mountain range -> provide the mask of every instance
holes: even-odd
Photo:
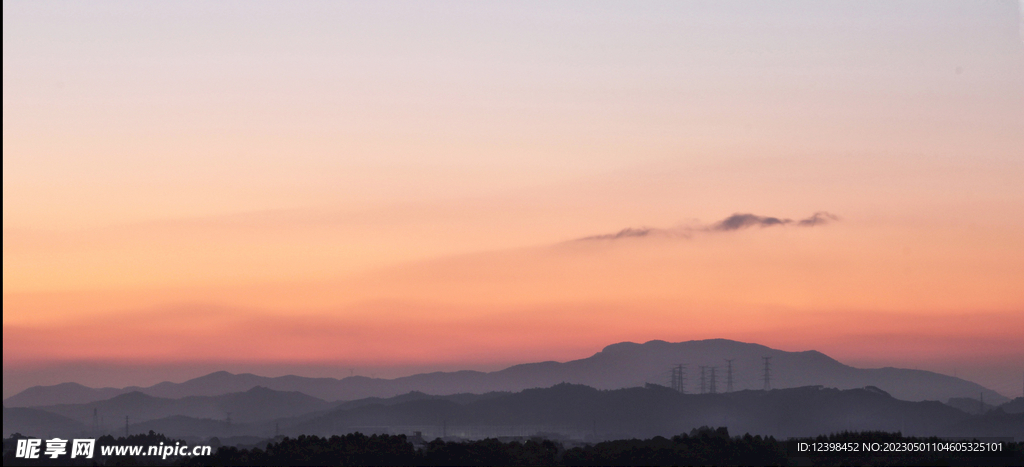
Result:
[[[4,436],[17,433],[47,437],[157,432],[196,443],[208,441],[211,437],[253,443],[281,435],[329,435],[353,432],[415,435],[419,431],[427,441],[439,437],[472,438],[534,436],[592,441],[674,435],[702,426],[726,426],[734,433],[747,433],[785,437],[801,437],[845,431],[887,431],[919,436],[975,436],[1024,438],[1024,413],[1009,413],[1012,402],[981,415],[970,414],[949,405],[933,401],[902,401],[875,387],[842,390],[817,386],[769,390],[747,390],[715,394],[686,394],[658,385],[603,391],[586,386],[563,383],[547,388],[508,392],[435,396],[416,392],[393,397],[330,403],[299,394],[260,388],[222,396],[195,396],[178,400],[158,398],[134,392],[99,403],[58,405],[39,408],[4,408]],[[99,426],[81,420],[92,417],[93,410],[108,416]],[[120,413],[129,413],[128,426],[121,425]],[[203,414],[200,407],[216,407],[214,414]],[[237,410],[228,419],[223,409]]]
[[[98,417],[102,415],[104,420],[119,421],[129,417],[129,421],[137,422],[175,416],[225,420],[229,418],[236,422],[243,423],[292,417],[313,412],[327,410],[335,405],[302,393],[275,391],[258,386],[247,391],[216,396],[191,396],[175,399],[151,396],[137,391],[121,394],[110,399],[82,404],[60,404],[33,408],[65,417],[87,426],[95,422],[99,423]]]
[[[657,340],[641,344],[627,342],[610,345],[591,357],[562,363],[552,361],[517,365],[495,372],[464,371],[427,373],[392,379],[385,379],[354,376],[341,379],[292,376],[271,377],[217,372],[180,383],[164,382],[149,387],[91,388],[74,383],[32,387],[5,400],[4,407],[35,407],[96,402],[135,392],[157,398],[178,399],[197,396],[217,396],[248,391],[256,387],[288,392],[297,392],[325,401],[357,400],[372,397],[390,397],[415,391],[431,394],[482,393],[530,389],[564,383],[582,384],[598,389],[617,389],[641,386],[647,383],[667,384],[672,367],[685,364],[687,392],[700,392],[700,371],[704,367],[705,392],[711,388],[712,374],[719,391],[726,390],[730,373],[727,360],[731,360],[732,390],[764,389],[765,357],[769,357],[769,386],[773,388],[797,387],[818,385],[841,389],[875,386],[900,399],[910,401],[938,400],[946,401],[952,398],[974,398],[982,394],[989,404],[1000,404],[1009,400],[1000,394],[969,381],[928,371],[892,368],[862,369],[845,365],[817,351],[791,352],[773,349],[765,346],[722,339],[671,343]]]
[[[349,409],[340,409],[288,426],[289,433],[328,434],[354,430],[387,432],[422,431],[428,439],[446,434],[471,438],[524,435],[545,432],[578,439],[620,439],[634,437],[672,436],[700,426],[728,426],[732,433],[749,433],[785,437],[801,437],[845,431],[885,431],[924,436],[996,436],[1024,438],[1024,414],[1010,414],[997,410],[978,416],[973,416],[948,405],[932,401],[916,402],[900,400],[875,387],[845,390],[815,386],[766,391],[746,390],[722,394],[684,394],[660,385],[614,390],[600,390],[580,385],[560,384],[549,388],[528,390],[461,404],[450,400],[430,397],[393,404],[375,404]]]

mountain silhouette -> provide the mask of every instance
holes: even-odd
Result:
[[[936,401],[913,402],[896,399],[881,389],[871,387],[843,390],[815,386],[772,390],[749,390],[712,394],[686,394],[658,385],[612,390],[601,390],[581,385],[563,383],[548,388],[474,395],[432,396],[418,391],[390,398],[373,398],[337,404],[321,411],[326,402],[308,404],[305,410],[289,405],[292,400],[310,400],[262,388],[221,397],[199,397],[191,399],[250,404],[249,410],[232,413],[232,421],[195,414],[176,414],[150,419],[174,407],[194,408],[187,404],[174,406],[179,400],[152,397],[136,392],[112,398],[109,405],[84,404],[58,407],[68,413],[91,413],[88,407],[118,407],[137,411],[128,431],[136,433],[152,430],[175,437],[198,440],[215,436],[224,439],[265,439],[278,435],[331,435],[351,432],[405,434],[420,431],[427,440],[443,436],[472,438],[537,435],[594,441],[679,434],[701,426],[728,426],[731,432],[788,437],[802,437],[846,431],[886,431],[918,436],[991,436],[1024,438],[1024,413],[1010,414],[998,409],[976,416]],[[85,423],[40,409],[5,408],[5,435],[16,431],[24,434],[73,436],[88,432]],[[116,426],[103,427],[102,433],[123,433],[122,418],[115,418]]]
[[[6,439],[13,433],[42,437],[51,437],[59,435],[66,435],[72,433],[83,433],[86,429],[86,425],[72,419],[38,409],[28,408],[13,408],[3,407],[3,435]]]
[[[989,404],[983,403],[976,398],[965,398],[960,397],[956,398],[950,398],[946,403],[951,406],[970,414],[983,414],[997,407]]]
[[[417,399],[394,404],[374,404],[348,409],[339,409],[287,428],[290,433],[329,434],[356,431],[404,432],[421,431],[428,439],[442,434],[471,437],[489,437],[532,434],[537,432],[558,433],[574,438],[607,439],[638,437],[671,436],[702,426],[728,426],[731,432],[789,437],[808,436],[845,431],[885,431],[924,436],[1024,436],[1024,414],[991,413],[984,416],[972,416],[936,401],[916,402],[899,400],[878,389],[868,388],[841,390],[817,386],[765,391],[747,390],[724,394],[684,394],[658,385],[616,390],[600,390],[580,385],[560,384],[550,388],[526,390],[462,404],[440,398]]]
[[[107,400],[81,404],[62,404],[38,407],[37,409],[71,419],[84,424],[92,423],[93,413],[119,424],[127,416],[132,424],[169,417],[187,417],[225,422],[229,415],[234,422],[239,423],[285,418],[330,409],[332,404],[302,393],[276,391],[258,386],[246,391],[216,396],[192,396],[176,399],[156,397],[137,391],[119,395]]]
[[[998,407],[999,409],[1007,413],[1024,413],[1024,397],[1019,397]]]
[[[126,392],[130,392],[127,388],[123,389],[117,388],[91,388],[77,383],[69,382],[47,386],[33,386],[9,398],[4,401],[5,407],[29,407],[59,403],[76,404],[85,403],[108,399]]]
[[[706,385],[711,383],[710,367],[716,367],[715,376],[719,389],[725,389],[728,377],[726,359],[732,359],[733,390],[763,389],[763,357],[770,357],[770,386],[774,388],[800,387],[814,385],[846,389],[875,386],[899,399],[913,401],[932,400],[947,401],[951,398],[984,396],[989,403],[1000,404],[1009,401],[1006,397],[970,381],[927,371],[892,368],[863,369],[847,366],[817,351],[791,352],[772,349],[765,346],[722,339],[676,342],[652,341],[642,344],[627,342],[610,345],[591,357],[562,363],[553,361],[517,365],[495,372],[464,371],[427,373],[392,379],[384,379],[355,376],[342,379],[286,376],[272,378],[249,374],[213,373],[181,383],[164,382],[147,388],[130,387],[122,389],[122,393],[136,391],[156,397],[179,398],[194,396],[212,396],[245,391],[259,386],[278,391],[300,392],[327,401],[352,400],[370,397],[389,397],[414,391],[430,394],[483,393],[545,387],[564,382],[587,385],[599,389],[616,389],[640,386],[646,383],[668,384],[670,368],[680,363],[687,363],[687,381],[689,393],[699,389],[699,366],[707,366]],[[5,400],[5,406],[40,406],[64,403],[69,389],[64,385],[43,387],[34,387]],[[74,394],[80,399],[90,393],[101,399],[101,392],[89,393],[78,388]]]

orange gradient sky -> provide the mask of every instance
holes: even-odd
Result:
[[[412,3],[4,2],[3,233],[4,398],[30,385],[68,381],[117,386],[191,377],[219,369],[275,374],[394,376],[435,369],[494,369],[513,363],[583,358],[614,342],[730,338],[790,350],[815,349],[854,366],[908,366],[967,377],[1009,396],[1019,395],[1024,362],[1024,44],[1019,2],[782,2],[759,2],[470,2]],[[719,231],[709,227],[736,212],[801,220],[823,210],[840,219],[812,227],[788,225]],[[629,228],[659,228],[672,234],[576,241]]]

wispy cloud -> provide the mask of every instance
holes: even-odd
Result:
[[[642,227],[640,228],[626,228],[616,233],[591,236],[579,239],[580,240],[601,240],[605,239],[612,240],[633,237],[644,237],[654,233],[658,233],[664,231],[663,229],[655,229],[647,227]]]
[[[839,220],[839,217],[833,214],[823,211],[815,212],[811,217],[798,221],[797,225],[809,227],[830,223]]]
[[[736,213],[710,226],[705,230],[722,231],[727,231],[743,229],[754,226],[767,227],[792,223],[792,219],[782,219],[774,217],[767,217],[746,213]]]
[[[749,213],[736,213],[717,222],[707,225],[688,226],[671,229],[666,229],[646,227],[636,228],[626,228],[616,233],[590,236],[577,239],[579,241],[604,240],[616,240],[628,238],[660,236],[658,237],[669,237],[690,238],[694,232],[725,232],[757,227],[761,228],[792,225],[798,227],[811,227],[823,225],[840,220],[838,216],[825,211],[819,211],[807,218],[796,220],[791,219],[757,215]]]

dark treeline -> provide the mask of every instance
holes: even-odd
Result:
[[[537,438],[522,442],[503,442],[496,439],[473,441],[445,442],[439,439],[416,446],[404,435],[365,435],[358,433],[331,437],[301,436],[268,443],[266,449],[254,448],[221,447],[211,456],[187,458],[119,457],[102,458],[99,454],[99,446],[172,444],[176,441],[154,433],[121,438],[106,436],[97,440],[97,456],[93,459],[17,459],[13,457],[14,437],[5,440],[4,465],[183,465],[191,466],[288,465],[579,465],[950,465],[1024,465],[1024,442],[1003,443],[1005,452],[995,456],[972,453],[929,452],[904,454],[866,453],[831,454],[797,453],[794,446],[800,442],[858,443],[915,442],[944,442],[937,438],[908,438],[897,433],[875,432],[849,432],[796,440],[779,441],[773,438],[747,435],[731,437],[726,428],[703,427],[678,436],[608,441],[566,449],[561,443]]]
[[[795,453],[792,448],[796,442],[941,442],[938,438],[906,438],[898,434],[878,432],[843,433],[800,440],[781,441],[749,435],[730,437],[726,428],[711,429],[706,427],[667,439],[663,437],[610,441],[566,449],[559,443],[542,439],[506,443],[495,439],[455,442],[436,440],[416,449],[404,435],[380,435],[366,436],[358,433],[327,438],[302,436],[268,444],[266,449],[220,448],[213,457],[192,458],[188,465],[481,465],[819,465],[1024,465],[1024,443],[1003,443],[1007,452],[997,456],[983,456],[971,453],[854,454],[848,455]]]

